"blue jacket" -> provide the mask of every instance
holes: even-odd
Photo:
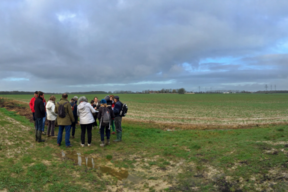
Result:
[[[119,101],[118,100],[115,104],[114,110],[113,110],[115,117],[119,117],[120,115],[120,114],[122,107],[123,104]]]
[[[72,107],[74,106],[74,110],[73,111],[72,110],[73,114],[76,124],[78,122],[77,109],[77,102],[72,103],[74,102],[69,103],[71,104],[71,108]]]

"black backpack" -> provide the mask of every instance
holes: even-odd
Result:
[[[122,108],[120,112],[120,116],[125,117],[128,111],[128,107],[127,104],[123,103],[125,104],[122,103]]]
[[[66,116],[65,107],[63,106],[69,102],[65,102],[64,104],[59,104],[59,102],[56,104],[60,105],[58,107],[58,116],[61,118],[65,118]]]
[[[108,108],[104,107],[102,112],[103,112],[102,116],[102,120],[103,124],[109,124],[111,120],[111,118],[110,113]]]

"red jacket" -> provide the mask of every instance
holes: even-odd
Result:
[[[34,104],[36,99],[34,96],[30,101],[29,105],[32,113],[35,113]]]

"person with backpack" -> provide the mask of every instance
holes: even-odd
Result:
[[[57,142],[58,146],[60,146],[62,141],[63,130],[65,129],[65,143],[67,148],[72,146],[70,143],[70,137],[71,123],[75,121],[71,107],[71,106],[67,98],[68,98],[68,94],[64,93],[63,95],[62,93],[62,98],[59,100],[61,101],[56,104],[55,110],[54,112],[58,114],[57,121],[57,123],[59,127]]]
[[[88,102],[87,98],[84,96],[83,96],[79,98],[79,104],[77,109],[77,113],[79,117],[80,121],[81,129],[81,144],[80,144],[83,148],[85,145],[85,139],[86,129],[87,131],[88,138],[88,142],[87,144],[89,148],[91,146],[92,138],[92,125],[93,125],[95,121],[92,113],[96,113],[96,111]]]
[[[101,142],[100,146],[103,147],[105,146],[104,139],[104,129],[106,132],[106,136],[107,138],[106,145],[109,145],[110,143],[110,132],[111,120],[115,117],[113,112],[111,108],[109,107],[108,107],[106,99],[102,99],[101,102],[101,106],[99,109],[98,117],[100,124],[100,128]]]
[[[42,134],[41,133],[43,125],[43,119],[45,116],[45,112],[46,114],[44,103],[43,101],[44,97],[44,93],[40,91],[39,90],[37,99],[36,99],[34,104],[35,116],[36,131],[35,138],[37,142],[43,142],[46,140],[42,140],[41,137]]]
[[[75,133],[76,125],[78,122],[77,107],[78,107],[77,105],[77,101],[78,97],[76,98],[74,97],[72,98],[70,103],[74,118],[74,120],[76,121],[72,122],[71,126],[72,136],[73,140],[75,137]]]
[[[117,142],[122,141],[122,125],[121,127],[122,119],[122,115],[120,114],[122,110],[123,105],[119,100],[119,96],[115,96],[114,98],[115,106],[113,111],[115,115],[115,119],[114,122],[115,120],[116,133],[117,139],[113,141]]]
[[[35,131],[36,129],[36,122],[35,115],[35,111],[34,106],[36,98],[37,100],[38,95],[38,91],[36,91],[35,90],[34,95],[31,99],[29,103],[30,109],[32,113],[34,123]],[[36,135],[35,136],[36,138]]]
[[[51,96],[50,97],[48,103],[47,101],[46,110],[48,123],[47,132],[47,136],[50,137],[50,136],[54,137],[55,121],[57,117],[57,114],[53,111],[55,111],[55,101],[56,99],[54,95],[53,95]]]

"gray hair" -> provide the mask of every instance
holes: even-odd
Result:
[[[75,96],[71,99],[78,100],[78,98],[79,97]]]
[[[85,101],[83,102],[88,102],[87,98],[85,96],[81,96],[78,101],[79,103]]]

